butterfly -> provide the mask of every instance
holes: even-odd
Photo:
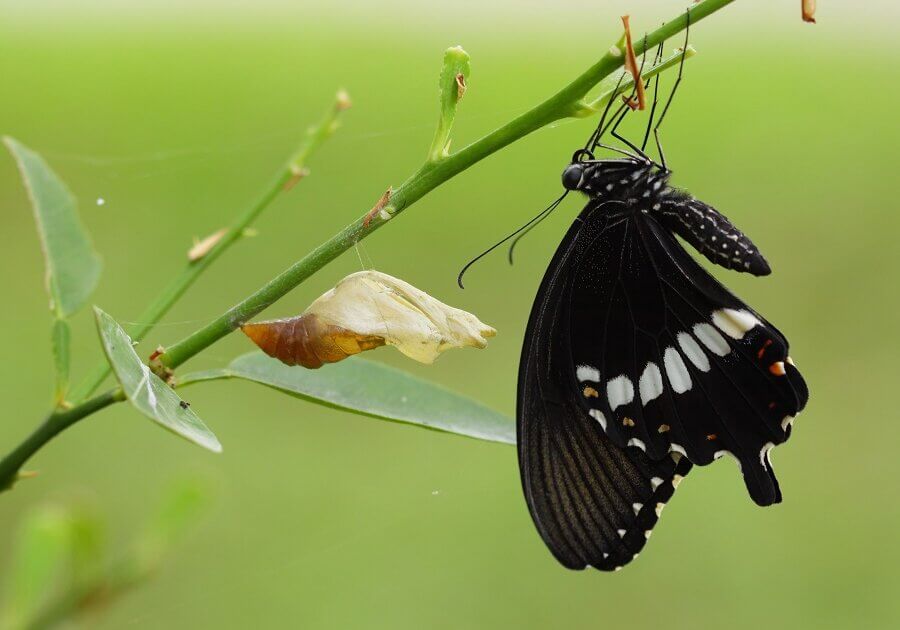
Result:
[[[792,421],[808,402],[808,388],[789,355],[788,341],[778,329],[719,282],[683,247],[678,237],[717,266],[757,276],[769,275],[770,267],[754,243],[715,208],[670,184],[671,173],[659,147],[660,163],[633,145],[619,157],[597,160],[593,154],[604,131],[602,120],[588,148],[577,152],[561,177],[564,189],[585,194],[589,200],[560,243],[539,287],[526,330],[519,369],[517,408],[518,459],[525,499],[539,534],[559,562],[569,569],[618,570],[638,556],[679,483],[694,468],[726,456],[736,459],[751,499],[762,506],[778,503],[782,496],[770,459],[770,450],[790,438]]]

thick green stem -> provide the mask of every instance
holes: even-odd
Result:
[[[552,97],[498,129],[456,153],[435,161],[429,161],[392,193],[388,206],[376,217],[362,217],[345,228],[255,292],[206,326],[169,348],[161,358],[163,364],[173,369],[236,329],[282,297],[324,266],[435,188],[486,157],[548,124],[566,117],[583,115],[585,106],[583,99],[592,88],[623,64],[624,56],[621,48],[613,46],[601,60]],[[689,21],[686,13],[640,39],[634,52],[639,55],[685,29]],[[695,23],[734,0],[707,0],[690,9],[690,22]]]
[[[31,435],[16,448],[0,461],[0,491],[10,489],[17,479],[22,465],[35,453],[60,432],[64,430],[79,420],[100,410],[115,402],[124,400],[124,396],[121,390],[116,389],[97,396],[73,408],[52,413],[47,418]]]
[[[310,128],[302,144],[273,179],[257,202],[236,218],[232,224],[210,250],[198,259],[190,262],[165,288],[140,316],[136,325],[128,331],[133,340],[139,341],[145,337],[198,278],[205,271],[228,249],[245,235],[246,230],[279,195],[307,174],[306,162],[315,150],[337,129],[337,116],[349,106],[349,99],[343,91],[338,93],[335,104],[331,107],[320,124]],[[88,376],[71,395],[71,400],[78,402],[91,395],[102,383],[111,372],[109,362],[103,362],[95,367]]]

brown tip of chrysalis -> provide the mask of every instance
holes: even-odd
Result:
[[[268,355],[290,366],[299,365],[311,369],[320,368],[323,364],[337,362],[355,354],[385,345],[385,340],[381,337],[358,334],[339,326],[322,322],[315,314],[307,314],[292,318],[247,324],[241,327],[242,331],[262,350]]]

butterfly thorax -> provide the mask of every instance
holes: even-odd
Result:
[[[570,165],[563,174],[563,185],[570,190],[579,190],[593,199],[602,200],[615,200],[628,202],[632,205],[639,205],[643,202],[671,192],[668,185],[668,180],[672,172],[662,168],[652,162],[630,158],[577,162]]]

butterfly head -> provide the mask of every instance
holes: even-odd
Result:
[[[566,190],[583,192],[591,197],[613,197],[656,180],[667,180],[669,172],[661,170],[650,161],[634,157],[597,160],[590,156],[587,160],[580,152],[573,156],[573,160],[562,173],[562,184]]]

